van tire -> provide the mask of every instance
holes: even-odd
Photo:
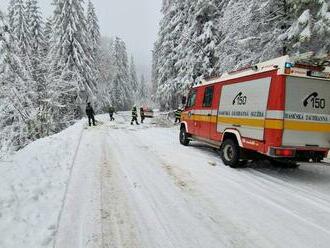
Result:
[[[231,139],[226,139],[221,146],[221,157],[225,165],[229,166],[232,168],[238,168],[240,164],[239,165],[240,153],[240,148],[237,143]]]
[[[185,146],[188,146],[190,142],[190,141],[188,137],[188,132],[187,134],[186,129],[187,128],[183,127],[180,129],[180,133],[179,138],[181,144]]]

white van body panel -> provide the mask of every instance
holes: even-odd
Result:
[[[267,107],[271,78],[269,77],[260,79],[242,82],[223,86],[220,99],[217,131],[223,133],[226,129],[235,127],[243,137],[259,140],[264,140],[264,123],[267,113]],[[231,118],[257,120],[261,121],[262,125],[255,127],[246,125],[236,126],[226,120]],[[236,98],[239,96],[240,94],[240,98]]]

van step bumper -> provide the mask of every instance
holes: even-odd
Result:
[[[320,161],[327,157],[328,155],[329,150],[328,148],[308,147],[271,147],[269,151],[269,156],[275,158],[285,158],[297,161],[306,162],[307,162],[311,159],[314,161]]]

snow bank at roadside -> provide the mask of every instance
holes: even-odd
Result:
[[[0,247],[26,247],[24,248],[52,247],[55,233],[58,215],[61,207],[66,184],[68,181],[73,158],[84,124],[80,121],[62,132],[53,136],[42,139],[32,143],[14,155],[6,162],[0,162],[0,231],[1,235],[0,242]]]

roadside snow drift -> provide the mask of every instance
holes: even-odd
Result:
[[[39,140],[29,145],[5,162],[0,162],[0,173],[1,177],[0,184],[0,247],[8,248],[19,247],[51,247],[56,229],[57,221],[67,183],[69,178],[70,171],[79,139],[83,129],[83,125],[80,121],[79,123],[56,135]]]

